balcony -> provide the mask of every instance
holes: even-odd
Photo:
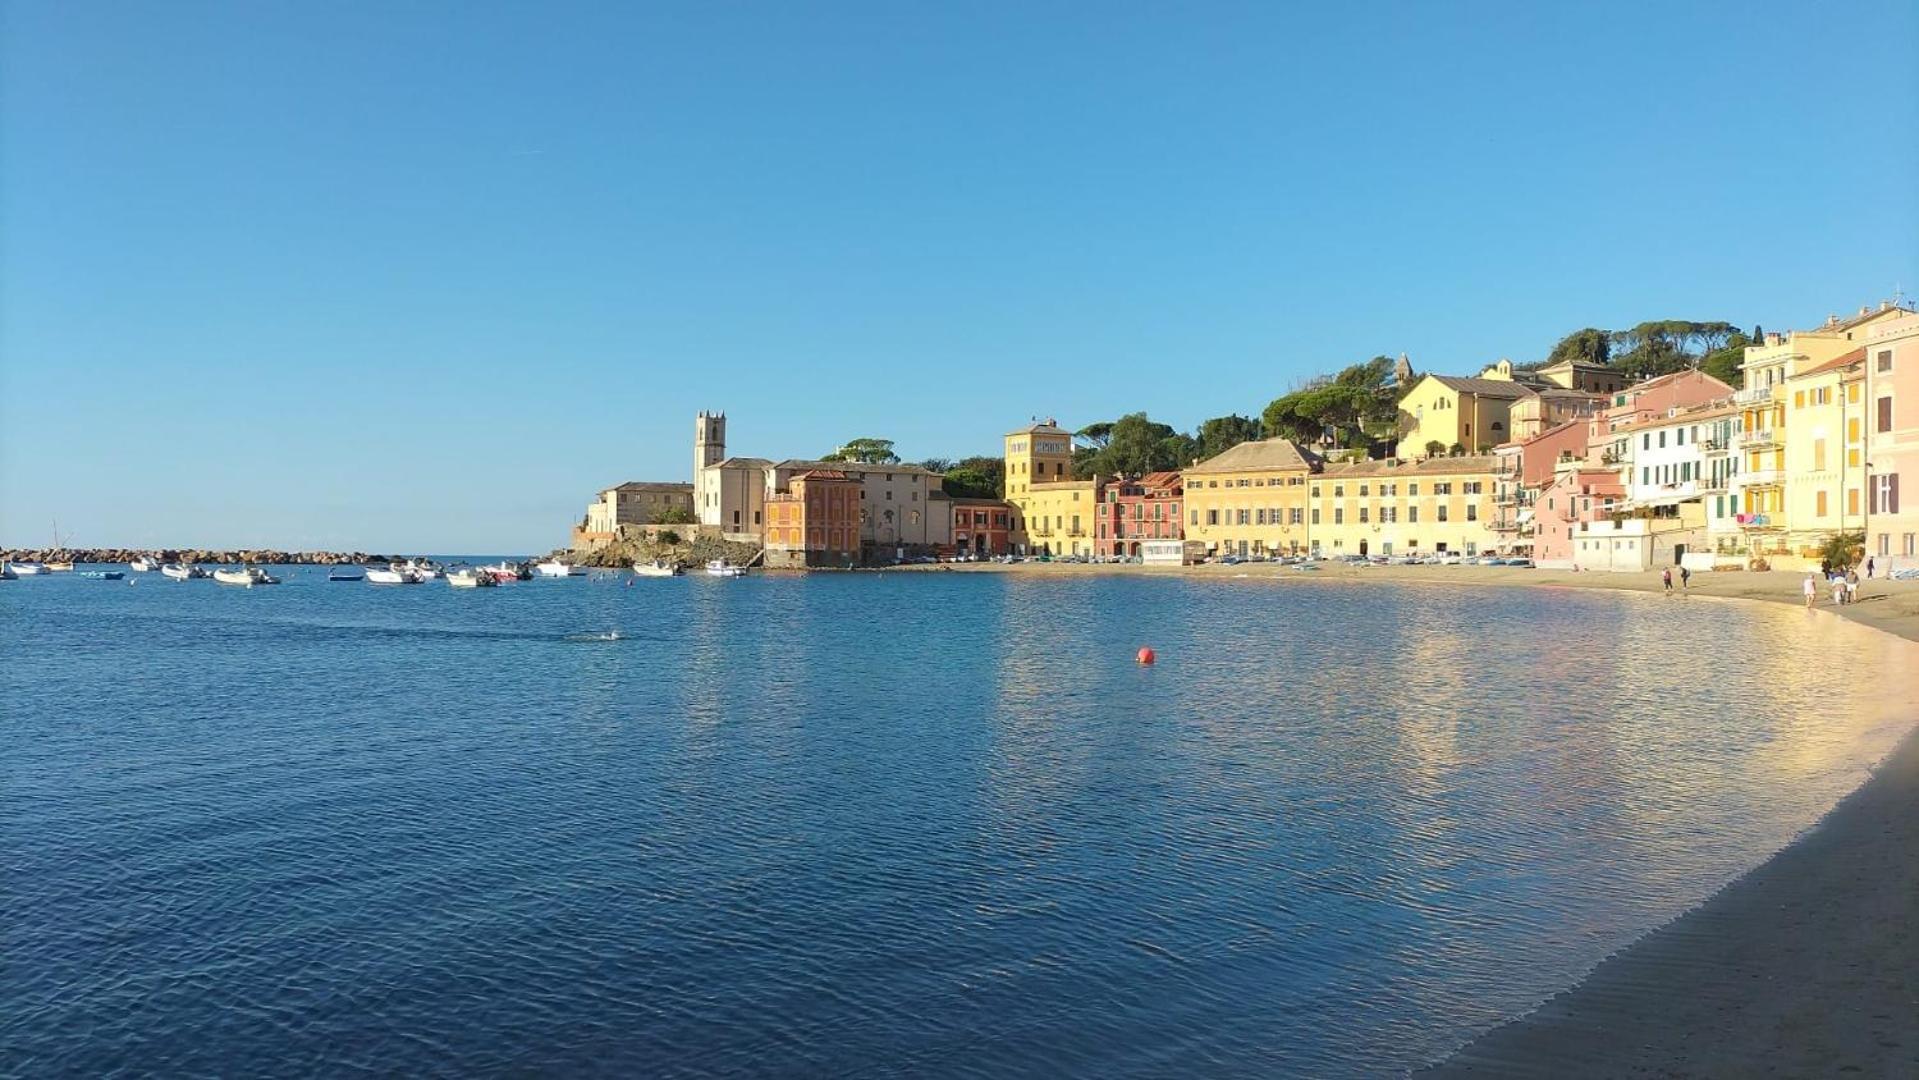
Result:
[[[1775,531],[1784,529],[1784,524],[1778,521],[1775,515],[1763,513],[1741,514],[1735,516],[1736,523],[1748,531]]]
[[[1732,397],[1733,402],[1738,405],[1750,405],[1770,403],[1772,399],[1772,393],[1773,387],[1751,387],[1735,391]]]
[[[1780,438],[1779,434],[1772,429],[1760,429],[1751,431],[1742,432],[1739,438],[1739,444],[1741,448],[1751,450],[1779,446]]]
[[[1780,488],[1784,482],[1784,471],[1776,468],[1751,469],[1739,475],[1745,488]]]

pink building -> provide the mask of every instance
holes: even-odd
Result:
[[[1106,484],[1096,517],[1096,552],[1101,554],[1136,556],[1142,554],[1141,541],[1148,539],[1179,539],[1183,537],[1181,509],[1183,485],[1180,472],[1165,471],[1150,473],[1136,480],[1119,479]]]
[[[1582,564],[1581,555],[1589,551],[1596,527],[1601,532],[1612,523],[1611,511],[1625,500],[1625,491],[1617,468],[1579,467],[1561,472],[1536,499],[1533,559],[1542,568],[1569,569]]]
[[[1561,469],[1584,460],[1588,447],[1589,425],[1585,419],[1574,419],[1541,434],[1496,448],[1495,495],[1493,527],[1503,551],[1526,552],[1532,551],[1539,495],[1551,484]]]
[[[1612,395],[1610,403],[1589,421],[1588,453],[1610,454],[1616,461],[1623,462],[1626,458],[1624,430],[1653,419],[1666,417],[1671,409],[1697,406],[1729,398],[1734,389],[1704,372],[1688,369],[1637,383]]]
[[[1919,314],[1909,314],[1871,327],[1866,343],[1865,388],[1867,429],[1866,552],[1874,561],[1875,574],[1919,567]]]

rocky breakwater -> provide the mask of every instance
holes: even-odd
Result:
[[[168,563],[206,564],[307,565],[379,564],[404,560],[403,556],[354,552],[261,550],[88,548],[83,549],[0,549],[0,560],[17,561],[125,564],[142,557],[156,557]]]

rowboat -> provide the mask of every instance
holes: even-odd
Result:
[[[445,579],[449,586],[457,588],[496,587],[500,584],[493,574],[472,568],[463,568],[446,574]]]
[[[142,573],[151,572],[159,569],[162,563],[156,558],[142,556],[136,558],[129,563],[130,569],[135,572]]]
[[[705,573],[711,576],[724,577],[743,577],[747,572],[746,567],[731,565],[724,559],[716,559],[707,563],[705,567]]]
[[[365,580],[365,572],[356,568],[343,568],[337,567],[329,571],[327,580],[331,582],[356,582]]]
[[[9,564],[12,571],[18,576],[28,576],[39,575],[47,573],[47,567],[43,564],[35,562],[14,562]]]
[[[408,585],[421,583],[418,575],[399,565],[386,568],[366,568],[364,576],[367,583],[377,585]]]
[[[196,566],[181,564],[170,564],[162,566],[160,572],[166,577],[173,580],[182,581],[207,577],[206,572]]]
[[[107,571],[95,570],[91,571],[81,572],[78,576],[89,579],[115,581],[124,579],[126,573],[122,571]]]
[[[635,575],[647,577],[668,577],[681,575],[682,571],[678,565],[657,559],[650,563],[635,563],[632,569]]]
[[[212,576],[215,581],[222,584],[247,586],[279,584],[279,580],[258,567],[247,567],[239,570],[216,569]]]
[[[541,577],[558,577],[585,576],[586,572],[584,567],[571,565],[556,559],[542,562],[536,565],[535,570]]]

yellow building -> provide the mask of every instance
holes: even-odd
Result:
[[[1442,455],[1459,446],[1469,453],[1513,440],[1511,412],[1516,403],[1535,394],[1535,387],[1515,381],[1510,362],[1502,360],[1474,378],[1428,374],[1419,379],[1400,401],[1400,436],[1395,454],[1404,460],[1431,456],[1431,444],[1437,444]]]
[[[1865,525],[1865,431],[1867,416],[1863,392],[1866,352],[1862,346],[1823,363],[1811,365],[1791,375],[1785,385],[1787,426],[1794,436],[1783,449],[1786,520],[1785,540],[1789,551],[1807,559],[1816,559],[1820,542],[1834,533],[1862,531]]]
[[[1863,437],[1848,429],[1847,420],[1857,419],[1862,432],[1865,420],[1862,398],[1863,364],[1838,361],[1862,347],[1870,327],[1905,315],[1903,310],[1886,303],[1843,320],[1833,315],[1819,329],[1767,335],[1763,343],[1747,347],[1742,365],[1744,387],[1733,396],[1741,412],[1741,432],[1736,438],[1739,466],[1730,490],[1738,502],[1750,552],[1794,569],[1817,559],[1809,553],[1827,533],[1864,528],[1863,512],[1846,510],[1855,488],[1864,499]],[[1859,466],[1845,464],[1855,456],[1862,460]]]
[[[1185,539],[1203,543],[1209,555],[1301,554],[1309,548],[1307,519],[1307,482],[1316,462],[1294,442],[1282,438],[1242,443],[1185,470],[1182,474],[1187,513]]]
[[[1006,501],[1015,507],[1011,539],[1016,551],[1032,554],[1092,554],[1092,533],[1098,501],[1098,482],[1073,480],[1072,435],[1050,418],[1007,434],[1004,443]]]
[[[1493,513],[1495,458],[1483,455],[1404,462],[1370,460],[1329,465],[1309,480],[1308,534],[1311,548],[1322,557],[1456,553],[1473,555],[1492,551],[1497,545]]]

